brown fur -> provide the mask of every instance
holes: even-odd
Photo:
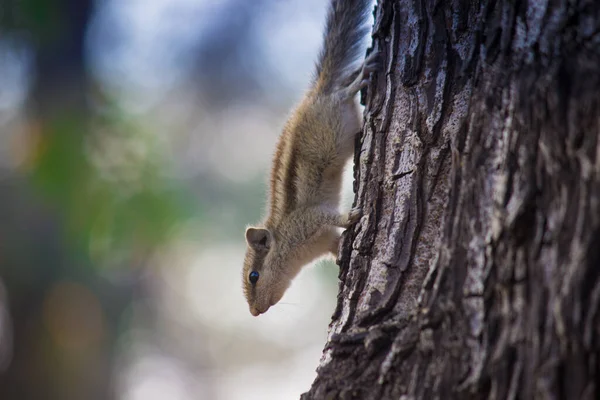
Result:
[[[361,120],[355,99],[356,93],[366,85],[368,75],[373,69],[377,57],[370,57],[359,70],[347,71],[356,51],[356,39],[365,28],[359,23],[365,18],[367,0],[332,0],[323,50],[317,66],[318,75],[312,87],[287,122],[277,144],[271,171],[268,215],[260,226],[247,230],[246,237],[248,245],[242,275],[244,292],[252,314],[256,316],[267,311],[269,307],[278,302],[302,267],[313,260],[330,252],[336,255],[339,239],[338,228],[345,228],[357,219],[360,214],[357,210],[345,215],[338,212],[343,168],[353,152],[355,135],[361,130]],[[258,281],[254,284],[250,282],[249,275],[253,270],[259,273]]]

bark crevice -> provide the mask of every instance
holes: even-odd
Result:
[[[597,399],[600,370],[600,146],[600,3],[589,1],[528,2],[520,1],[439,2],[384,0],[377,5],[373,44],[385,57],[384,70],[374,74],[366,99],[365,126],[355,160],[356,202],[365,212],[359,223],[344,235],[337,309],[331,322],[329,340],[314,384],[302,399],[529,399]]]

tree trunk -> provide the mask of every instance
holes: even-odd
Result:
[[[342,246],[338,302],[316,380],[304,399],[597,399],[600,394],[600,141],[600,4],[592,1],[427,1],[381,0],[376,11],[372,45],[384,53],[384,71],[374,74],[367,98],[364,131],[355,158],[356,202],[365,212],[360,222],[346,233]]]

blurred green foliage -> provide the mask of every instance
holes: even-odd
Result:
[[[193,208],[183,187],[168,176],[169,166],[157,137],[136,122],[115,113],[100,120],[87,120],[83,115],[65,114],[48,121],[36,136],[32,159],[31,180],[35,187],[54,204],[64,221],[69,242],[86,251],[97,264],[115,264],[128,258],[132,252],[145,252],[167,241],[174,227],[192,216]]]
[[[0,0],[0,25],[7,30],[23,30],[29,32],[31,37],[42,40],[51,40],[59,36],[63,28],[69,21],[65,19],[63,11],[66,5],[66,0]]]

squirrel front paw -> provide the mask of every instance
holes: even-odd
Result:
[[[347,228],[357,223],[363,215],[362,210],[359,206],[350,210],[347,216],[347,222],[345,228]]]

